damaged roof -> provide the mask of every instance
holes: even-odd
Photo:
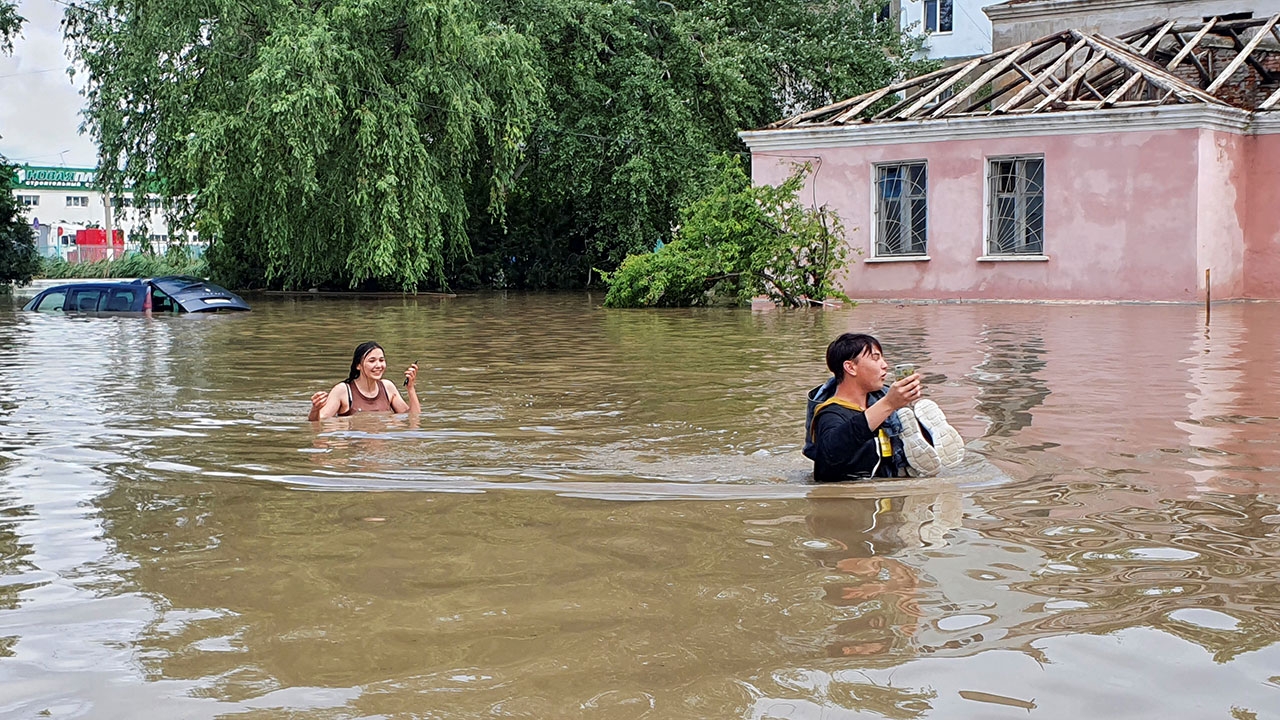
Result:
[[[1280,109],[1280,16],[1234,20],[1211,19],[1203,23],[1181,24],[1173,21],[1152,25],[1114,38],[1071,29],[976,58],[773,123],[769,129],[833,126],[863,123],[1036,113],[1195,103],[1263,112]]]

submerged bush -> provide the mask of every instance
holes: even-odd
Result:
[[[838,216],[825,206],[811,209],[798,199],[810,167],[801,165],[781,186],[752,186],[739,160],[726,154],[717,160],[718,179],[710,189],[680,212],[681,224],[672,242],[652,252],[629,255],[614,273],[602,273],[610,288],[604,303],[610,307],[688,306],[724,303],[747,305],[757,296],[765,296],[779,306],[798,307],[819,304],[827,298],[849,299],[834,284],[834,276],[844,265],[849,253]]]

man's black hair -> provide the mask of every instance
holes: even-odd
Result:
[[[883,352],[879,341],[871,335],[856,333],[846,333],[839,336],[828,345],[826,352],[826,364],[835,377],[837,382],[842,382],[845,376],[843,365],[845,361],[858,358],[872,349]]]

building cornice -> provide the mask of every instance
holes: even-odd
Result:
[[[1253,113],[1233,108],[1197,104],[1103,110],[1067,111],[1028,115],[1003,115],[868,123],[851,125],[748,131],[739,132],[739,136],[753,153],[783,150],[931,142],[972,139],[1091,134],[1187,129],[1206,129],[1243,134],[1280,132],[1280,113]]]
[[[1280,109],[1266,112],[1255,114],[1250,127],[1251,134],[1263,135],[1280,134]]]
[[[983,7],[983,12],[994,22],[1006,22],[1012,20],[1041,17],[1048,15],[1055,16],[1086,13],[1094,14],[1121,9],[1130,9],[1135,7],[1169,5],[1172,0],[1029,0],[1024,2],[1004,3]]]

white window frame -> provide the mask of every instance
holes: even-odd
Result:
[[[950,34],[954,31],[955,9],[954,0],[925,0],[922,4],[922,27],[926,33],[940,35]],[[951,28],[941,29],[941,7],[944,2],[951,7],[950,18]],[[929,24],[932,14],[934,29],[930,30]]]
[[[870,166],[870,179],[871,225],[873,230],[871,239],[871,251],[865,262],[906,262],[931,260],[928,254],[929,220],[928,164],[926,159],[918,158],[888,162],[874,163]],[[890,168],[901,168],[902,174],[903,192],[900,199],[899,220],[907,205],[906,200],[914,196],[924,201],[925,208],[924,249],[920,252],[911,252],[885,253],[881,251],[883,226],[881,215],[881,171]],[[925,175],[923,192],[918,195],[912,195],[907,191],[910,184],[910,168],[914,166],[922,166]],[[908,235],[912,232],[909,221],[904,226]]]
[[[17,195],[17,201],[20,206],[27,207],[35,207],[40,205],[40,195]]]
[[[991,156],[985,158],[983,206],[984,210],[983,225],[983,255],[978,258],[979,261],[1047,261],[1048,257],[1043,253],[1047,241],[1045,230],[1047,209],[1044,205],[1047,181],[1047,165],[1043,154],[1027,154]],[[1040,252],[993,252],[996,192],[994,192],[995,170],[997,163],[1003,162],[1037,160],[1041,163],[1041,173],[1042,185],[1040,189],[1041,205]],[[1025,176],[1019,176],[1019,185],[1025,183]],[[1026,233],[1024,224],[1022,232],[1024,242]],[[1020,188],[1018,192],[1023,192],[1025,188]],[[1025,214],[1025,200],[1023,204]]]
[[[66,207],[82,207],[87,208],[89,205],[89,200],[88,196],[76,195],[70,195],[66,196]]]

